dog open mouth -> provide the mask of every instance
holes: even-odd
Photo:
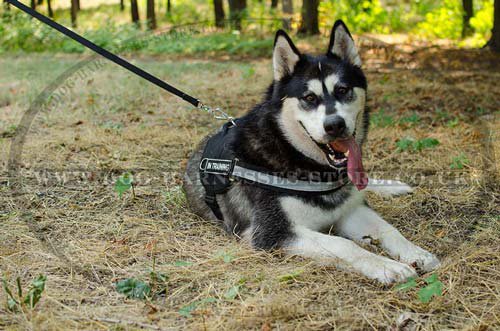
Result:
[[[299,122],[304,130],[313,142],[323,151],[330,166],[336,169],[345,168],[347,165],[347,170],[348,176],[351,181],[357,188],[359,190],[365,189],[368,183],[368,178],[363,168],[361,150],[355,139],[355,135],[343,138],[338,138],[326,144],[317,142],[309,133],[301,121]]]

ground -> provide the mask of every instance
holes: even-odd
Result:
[[[37,307],[14,313],[6,310],[6,291],[0,291],[0,329],[67,330],[218,329],[407,330],[440,330],[444,329],[489,330],[500,329],[500,233],[498,168],[500,116],[499,59],[485,50],[462,50],[427,46],[416,48],[403,44],[387,45],[368,37],[360,38],[368,79],[372,122],[364,156],[367,170],[373,177],[401,179],[415,187],[413,195],[387,199],[368,194],[369,203],[411,240],[439,256],[443,265],[436,271],[445,293],[427,303],[419,302],[416,289],[400,291],[345,271],[314,264],[311,260],[255,251],[222,232],[220,228],[189,213],[180,185],[181,172],[189,154],[202,137],[222,124],[115,65],[91,62],[75,73],[71,67],[90,57],[59,55],[3,55],[0,61],[0,223],[0,266],[3,278],[12,289],[18,276],[25,290],[37,275],[47,275],[46,289]],[[259,100],[271,77],[270,59],[179,59],[137,56],[136,63],[197,97],[234,115],[241,115]],[[129,299],[117,292],[115,282],[131,277],[151,283],[156,294],[147,300]],[[120,197],[113,188],[117,177],[130,170],[135,176],[134,192],[128,190]],[[36,97],[53,83],[57,94],[49,99]],[[169,278],[165,281],[151,278],[151,270]],[[439,145],[428,147],[425,138],[437,139]],[[58,77],[68,69],[71,73],[66,79]]]

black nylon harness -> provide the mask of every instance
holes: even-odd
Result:
[[[294,194],[299,195],[318,195],[331,193],[339,189],[348,183],[347,172],[345,168],[340,168],[337,172],[334,180],[324,180],[320,179],[307,181],[286,177],[273,175],[265,169],[259,168],[241,161],[236,158],[233,150],[238,128],[234,121],[224,124],[216,134],[209,138],[205,146],[199,166],[200,178],[202,184],[205,190],[205,202],[219,220],[223,220],[223,215],[220,207],[217,201],[217,195],[222,194],[228,191],[234,181],[237,181],[255,185],[269,190]]]

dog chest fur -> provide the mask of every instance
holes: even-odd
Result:
[[[304,227],[311,230],[318,231],[330,227],[337,221],[364,203],[364,194],[353,187],[347,199],[341,203],[337,205],[337,195],[324,196],[325,204],[312,204],[306,200],[296,197],[288,196],[279,198],[281,206],[291,223],[295,227]],[[333,204],[333,207],[328,206]]]

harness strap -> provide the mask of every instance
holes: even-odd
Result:
[[[223,219],[223,215],[219,205],[216,199],[216,194],[215,192],[210,190],[206,190],[204,201],[212,211],[217,218],[218,219],[222,221]]]
[[[284,177],[276,176],[263,172],[258,171],[244,166],[236,160],[205,158],[200,161],[200,169],[201,173],[213,175],[212,180],[217,180],[224,184],[217,191],[212,185],[204,185],[205,189],[205,202],[219,220],[223,221],[223,214],[217,201],[216,196],[226,191],[230,185],[230,182],[234,180],[249,182],[273,191],[292,193],[321,194],[335,191],[347,184],[348,180],[347,176],[340,176],[337,180],[328,182],[295,180]]]
[[[103,56],[109,60],[134,73],[163,89],[181,98],[196,107],[202,106],[202,103],[197,99],[185,93],[171,85],[134,65],[120,57],[95,44],[87,39],[63,26],[16,0],[6,0],[6,1],[24,12],[55,29],[61,33],[76,41],[82,45]]]
[[[347,182],[347,178],[340,178],[336,181],[330,182],[310,181],[292,180],[288,178],[271,175],[266,173],[260,172],[240,166],[236,163],[230,176],[238,179],[242,179],[250,181],[254,183],[260,184],[272,189],[280,191],[286,191],[298,193],[324,193],[333,191],[345,185]]]

